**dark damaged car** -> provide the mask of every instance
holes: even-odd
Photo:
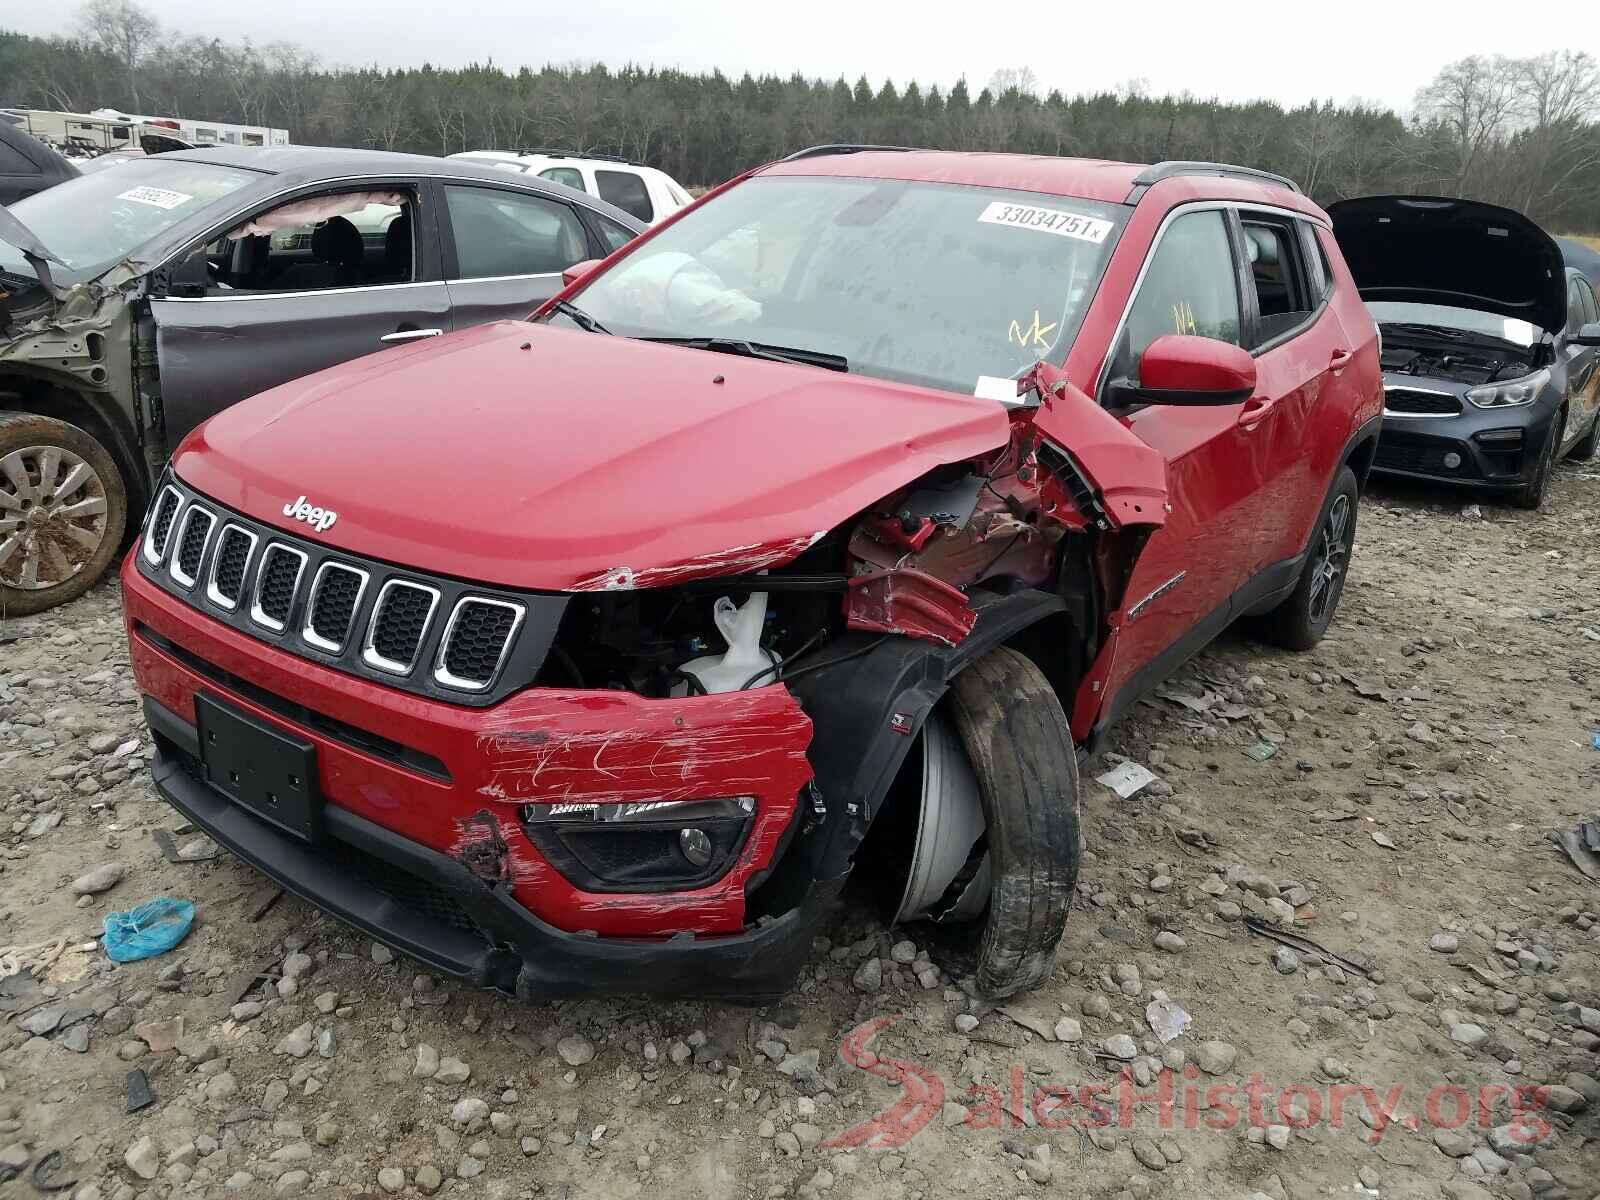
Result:
[[[344,366],[255,397],[200,426],[180,448],[122,575],[131,659],[155,745],[155,785],[186,818],[287,888],[445,975],[531,999],[605,991],[769,998],[789,988],[852,870],[879,895],[888,919],[923,926],[984,995],[1012,994],[1046,978],[1072,902],[1080,852],[1078,761],[1132,702],[1239,617],[1289,648],[1317,643],[1336,612],[1381,410],[1376,335],[1321,211],[1284,179],[1215,164],[1156,165],[835,147],[803,154],[736,179],[575,280],[533,323],[496,323]]]
[[[1557,459],[1592,457],[1600,431],[1600,316],[1591,284],[1580,270],[1566,265],[1560,245],[1536,224],[1518,212],[1475,201],[1413,196],[1386,196],[1340,201],[1329,208],[1339,243],[1382,334],[1386,410],[1375,470],[1388,474],[1471,486],[1503,495],[1520,507],[1535,508],[1543,501]]]
[[[358,356],[488,320],[524,316],[561,287],[561,270],[616,248],[643,227],[634,217],[575,190],[458,161],[373,152],[306,148],[211,148],[132,159],[0,209],[0,615],[38,612],[80,594],[100,576],[124,543],[123,528],[143,511],[170,451],[200,421],[244,396]]]

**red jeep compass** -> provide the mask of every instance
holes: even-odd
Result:
[[[736,179],[597,265],[582,267],[532,321],[491,324],[365,358],[259,395],[209,420],[181,445],[122,572],[132,661],[157,747],[156,786],[186,817],[285,887],[443,974],[531,999],[607,990],[765,998],[787,989],[849,873],[860,869],[892,920],[932,928],[987,995],[1006,996],[1046,977],[1067,916],[1079,858],[1078,760],[1121,711],[1236,618],[1253,615],[1280,645],[1309,648],[1327,629],[1339,598],[1382,405],[1376,334],[1320,209],[1282,178],[1211,163],[1157,165],[835,146],[804,152]]]

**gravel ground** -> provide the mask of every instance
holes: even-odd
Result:
[[[533,1008],[444,985],[287,896],[257,917],[273,888],[228,856],[170,863],[153,836],[170,829],[182,854],[209,851],[153,793],[112,583],[55,613],[0,625],[0,941],[48,968],[0,981],[0,1195],[40,1195],[31,1182],[76,1181],[76,1197],[448,1194],[475,1197],[1150,1196],[1600,1196],[1600,893],[1554,851],[1549,835],[1595,813],[1600,719],[1600,474],[1566,465],[1542,514],[1383,486],[1363,504],[1352,578],[1332,634],[1315,653],[1287,656],[1232,633],[1128,719],[1084,777],[1088,851],[1073,920],[1053,979],[1002,1010],[971,1001],[904,932],[885,931],[859,901],[842,909],[790,998],[774,1009],[607,999]],[[193,899],[199,919],[171,954],[118,967],[95,945],[104,915],[162,895]],[[1090,780],[1127,755],[1158,778],[1127,801]],[[1340,958],[1250,932],[1248,918],[1302,935]],[[128,1113],[128,1075],[146,1077],[154,1102]]]

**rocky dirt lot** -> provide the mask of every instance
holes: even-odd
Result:
[[[842,910],[788,1002],[770,1009],[607,1000],[533,1008],[445,985],[289,897],[260,913],[273,888],[229,857],[169,863],[153,835],[167,829],[182,854],[207,850],[153,794],[112,584],[57,613],[0,625],[0,940],[43,969],[0,982],[0,1193],[114,1197],[434,1194],[489,1197],[1176,1196],[1595,1197],[1600,1184],[1600,894],[1553,849],[1549,834],[1596,812],[1600,759],[1600,474],[1567,465],[1543,514],[1382,487],[1363,505],[1353,575],[1332,634],[1315,653],[1294,657],[1230,634],[1135,714],[1084,777],[1088,851],[1073,923],[1052,981],[1001,1010],[977,1003],[859,903]],[[104,915],[161,895],[193,899],[200,915],[186,942],[162,957],[117,967],[96,944]],[[1126,801],[1091,780],[1118,760],[1114,751],[1149,766],[1158,780]],[[1341,959],[1251,933],[1247,917],[1309,938]],[[128,1074],[145,1075],[154,1101],[129,1113]],[[1152,1027],[1183,1019],[1192,1023],[1164,1044]]]

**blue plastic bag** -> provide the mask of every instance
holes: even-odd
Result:
[[[195,916],[195,907],[192,902],[162,897],[151,901],[126,912],[109,913],[104,919],[104,947],[111,960],[121,963],[130,962],[162,954],[177,946],[189,932]]]

